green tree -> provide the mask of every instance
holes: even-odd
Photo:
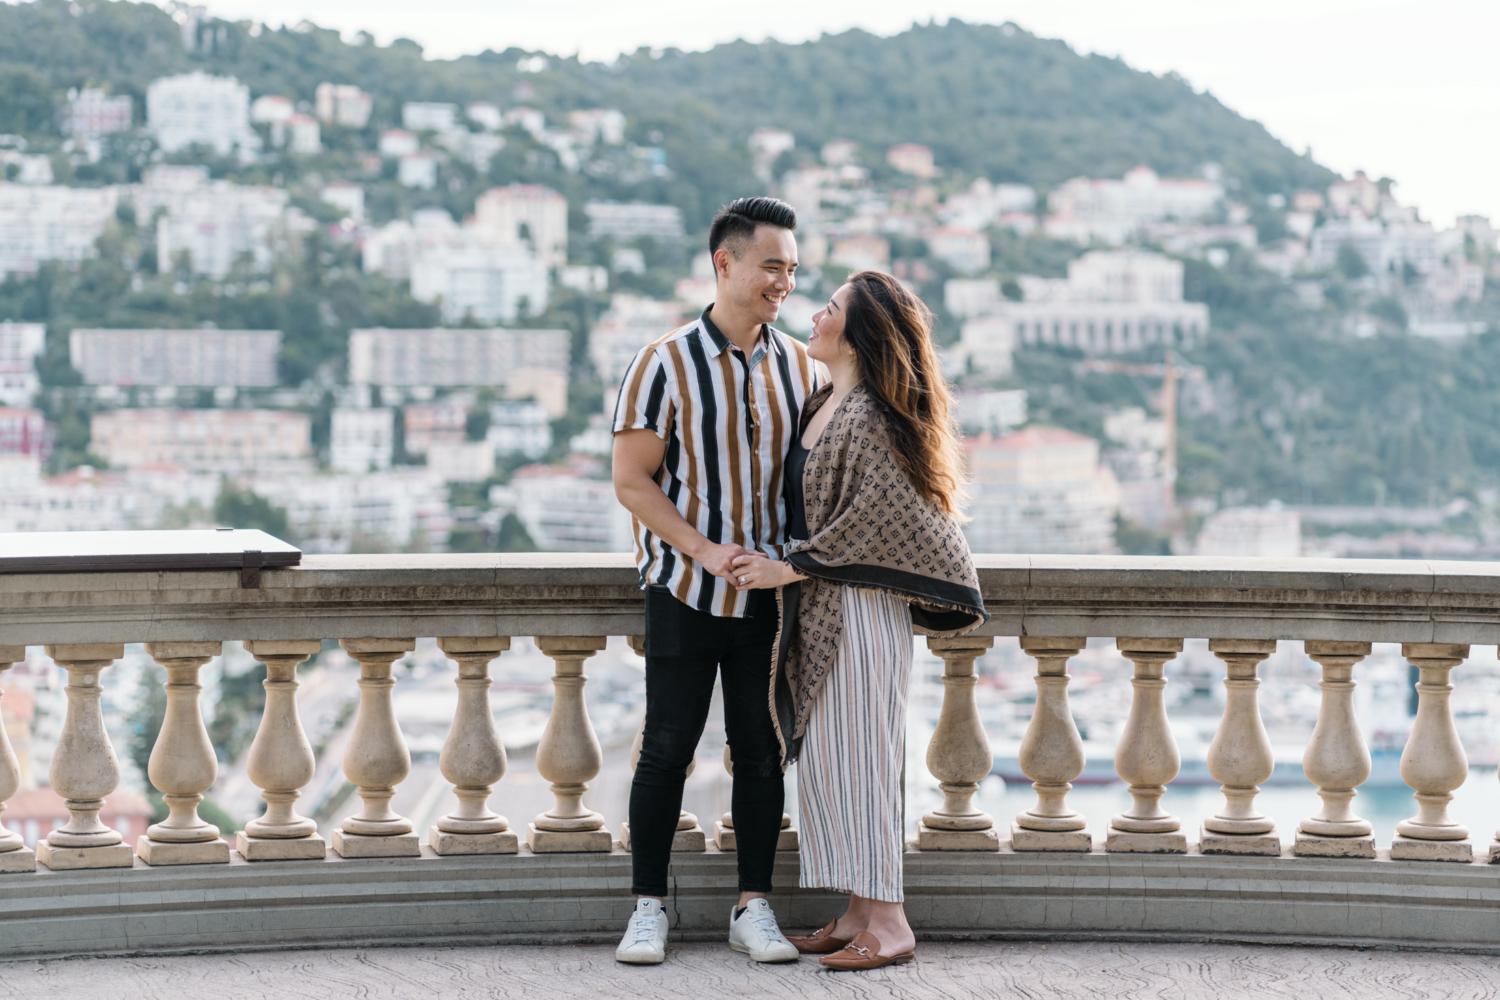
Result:
[[[270,501],[247,488],[238,487],[226,479],[221,481],[220,490],[214,504],[213,513],[216,520],[225,526],[244,529],[258,529],[279,538],[286,539],[289,533],[286,509],[274,505]]]

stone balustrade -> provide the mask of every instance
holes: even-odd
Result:
[[[628,556],[309,556],[300,567],[264,570],[252,587],[233,571],[0,574],[0,672],[38,645],[67,673],[68,709],[49,775],[71,816],[31,851],[0,829],[0,872],[223,866],[297,859],[423,864],[429,858],[618,854],[610,823],[587,802],[603,758],[583,694],[589,661],[612,636],[639,637],[643,603]],[[925,758],[944,800],[922,816],[913,849],[939,857],[998,855],[1264,858],[1282,866],[1307,856],[1349,866],[1378,858],[1373,829],[1354,809],[1358,786],[1370,775],[1370,755],[1352,710],[1352,693],[1372,642],[1398,642],[1418,674],[1416,718],[1400,766],[1414,793],[1414,815],[1400,824],[1385,858],[1396,861],[1500,861],[1500,839],[1483,856],[1447,808],[1469,770],[1449,702],[1472,645],[1500,642],[1500,566],[1363,561],[1018,556],[978,558],[981,585],[994,618],[979,635],[924,641],[944,663],[942,710]],[[101,717],[99,676],[137,641],[166,669],[166,717],[148,769],[170,812],[132,847],[97,818],[121,773]],[[262,792],[267,808],[230,844],[196,810],[218,773],[198,703],[197,673],[232,639],[267,666],[266,707],[249,753],[248,776]],[[392,706],[392,667],[423,636],[432,636],[454,664],[459,704],[439,762],[460,803],[422,836],[390,803],[410,769],[410,755]],[[1133,667],[1133,698],[1114,762],[1133,799],[1129,809],[1094,830],[1067,798],[1086,761],[1068,699],[1069,663],[1092,639],[1111,638]],[[326,845],[295,807],[316,766],[298,716],[296,670],[328,640],[337,640],[360,666],[358,707],[343,757],[344,774],[359,798]],[[1324,805],[1304,819],[1263,815],[1255,801],[1274,764],[1257,698],[1260,665],[1283,643],[1298,644],[1323,670],[1321,709],[1303,767]],[[517,636],[528,637],[555,663],[553,707],[534,762],[556,801],[515,832],[503,814],[507,761],[489,704],[490,673]],[[1167,668],[1189,639],[1205,639],[1222,665],[1226,705],[1205,761],[1225,797],[1217,812],[1192,832],[1171,812],[1170,786],[1182,763],[1166,710]],[[992,768],[991,750],[975,704],[976,660],[1008,634],[1036,664],[1034,712],[1018,756],[1036,799],[1012,818],[992,816],[975,806],[976,789]],[[674,850],[688,856],[733,848],[733,817],[726,815],[708,838],[692,814],[682,813]],[[16,758],[0,729],[0,802],[17,791]]]

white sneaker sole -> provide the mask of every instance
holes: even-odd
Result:
[[[758,952],[751,950],[748,946],[730,939],[729,945],[732,950],[749,956],[755,961],[763,963],[775,963],[795,961],[800,957],[794,946],[789,953],[779,950]]]
[[[629,964],[659,964],[665,961],[665,952],[629,952],[622,950],[617,950],[615,957],[617,962]]]

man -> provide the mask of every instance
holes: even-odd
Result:
[[[730,917],[729,944],[758,961],[795,961],[798,952],[783,938],[767,900],[783,808],[782,754],[769,709],[770,670],[778,617],[773,590],[740,590],[732,583],[732,561],[748,551],[781,558],[786,521],[782,489],[783,464],[805,400],[820,383],[803,345],[770,326],[796,282],[795,211],[786,203],[767,197],[734,201],[713,220],[709,240],[717,281],[716,301],[697,319],[640,351],[622,382],[614,417],[613,478],[617,497],[633,516],[641,585],[646,591],[646,721],[629,807],[637,907],[615,957],[622,962],[653,964],[664,960],[668,921],[662,910],[672,841],[681,807],[685,775],[706,723],[716,672],[721,676],[726,729],[733,766],[732,808],[736,835],[740,898]]]

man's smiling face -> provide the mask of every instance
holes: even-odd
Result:
[[[720,298],[755,318],[757,322],[769,324],[776,322],[781,305],[795,287],[795,272],[797,268],[797,248],[794,232],[775,226],[762,224],[756,227],[753,239],[736,248],[725,243],[716,255]]]

